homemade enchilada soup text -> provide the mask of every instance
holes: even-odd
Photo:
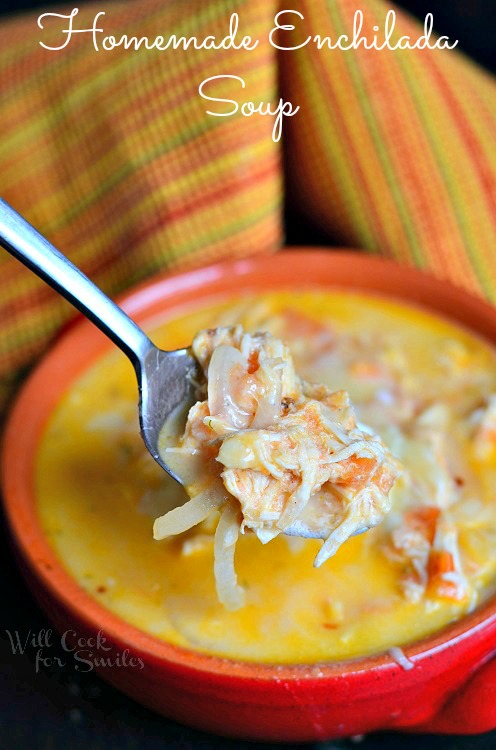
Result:
[[[236,545],[236,568],[244,605],[232,612],[219,603],[214,582],[214,534],[219,517],[217,510],[187,532],[158,542],[152,539],[153,520],[187,500],[185,492],[152,460],[140,438],[137,420],[135,376],[125,357],[116,351],[97,361],[66,393],[46,427],[37,461],[36,483],[40,516],[48,538],[67,570],[87,592],[120,617],[154,636],[188,648],[232,658],[262,662],[313,663],[361,656],[401,646],[434,632],[474,608],[495,589],[496,555],[496,352],[473,334],[419,309],[388,300],[344,292],[311,290],[277,292],[212,302],[209,307],[182,312],[151,332],[155,343],[168,350],[189,345],[198,330],[240,324],[248,331],[267,331],[288,345],[300,377],[350,394],[358,423],[378,434],[402,469],[390,492],[391,509],[378,527],[348,540],[318,570],[311,565],[323,543],[280,535],[263,546],[254,533],[241,534]]]

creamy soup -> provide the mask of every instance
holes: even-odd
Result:
[[[146,451],[138,430],[135,375],[126,357],[116,350],[98,361],[66,392],[46,427],[37,461],[36,484],[40,516],[49,540],[68,571],[87,592],[120,617],[162,640],[204,652],[252,661],[284,663],[329,661],[364,655],[401,646],[436,631],[472,609],[493,590],[496,568],[496,497],[496,354],[489,346],[468,332],[428,313],[395,302],[345,292],[312,290],[282,292],[218,301],[165,321],[151,336],[158,345],[170,350],[190,344],[197,330],[241,323],[249,331],[268,331],[288,344],[298,373],[307,380],[349,392],[359,421],[379,435],[403,468],[391,491],[392,508],[381,525],[347,541],[318,570],[312,566],[322,542],[279,536],[264,546],[253,532],[238,537],[235,565],[245,605],[231,612],[218,601],[213,570],[214,538],[218,511],[184,534],[157,542],[152,537],[153,520],[188,499],[181,488],[165,474]]]

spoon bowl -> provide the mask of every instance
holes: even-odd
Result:
[[[164,351],[152,345],[147,351],[137,372],[140,396],[139,411],[141,434],[150,453],[160,466],[179,483],[184,484],[181,478],[161,457],[159,449],[159,439],[161,431],[169,416],[182,405],[194,401],[194,391],[193,378],[199,367],[189,348],[172,351]]]

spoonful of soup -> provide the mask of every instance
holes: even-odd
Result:
[[[158,540],[186,531],[217,511],[220,515],[215,534],[215,572],[219,598],[228,608],[242,605],[242,594],[234,570],[234,547],[239,533],[255,533],[263,544],[280,534],[325,540],[314,562],[317,567],[334,554],[345,540],[378,524],[390,509],[389,492],[401,469],[380,438],[357,424],[347,392],[333,392],[323,385],[310,384],[297,376],[290,352],[283,342],[267,333],[248,334],[240,326],[202,331],[197,334],[191,347],[169,352],[158,349],[137,324],[9,205],[0,198],[0,244],[55,289],[101,329],[128,356],[136,371],[139,393],[139,418],[142,437],[152,456],[167,473],[186,487],[191,500],[155,520],[154,537]]]
[[[227,607],[235,609],[243,603],[243,591],[237,583],[234,565],[234,548],[239,533],[253,532],[263,544],[282,534],[325,539],[313,563],[318,567],[334,554],[347,539],[380,523],[390,509],[389,493],[400,471],[400,466],[379,437],[357,423],[348,394],[304,381],[296,374],[291,354],[283,342],[265,332],[250,334],[239,325],[202,331],[195,336],[191,349],[200,367],[198,401],[190,408],[186,421],[172,417],[164,426],[159,442],[159,449],[164,460],[185,478],[190,501],[155,520],[154,538],[161,539],[184,532],[205,520],[216,510],[221,514],[215,533],[215,573],[219,598]]]

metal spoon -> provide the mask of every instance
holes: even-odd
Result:
[[[189,348],[166,352],[156,347],[138,325],[133,321],[75,266],[5,201],[0,198],[0,245],[56,290],[88,318],[127,355],[134,367],[138,381],[139,397],[139,418],[142,437],[147,448],[157,463],[176,481],[183,484],[180,476],[161,458],[158,447],[160,433],[168,417],[183,404],[194,400],[194,390],[193,379],[198,370],[198,365]],[[297,520],[284,533],[290,536],[299,536],[307,538],[326,538],[329,532]],[[355,533],[367,531],[366,527]]]
[[[156,347],[139,326],[135,323],[92,282],[4,200],[0,198],[0,244],[14,256],[63,296],[87,317],[127,355],[134,367],[138,381],[139,395],[139,417],[142,436],[148,450],[161,467],[177,481],[182,484],[180,477],[161,459],[158,448],[159,433],[167,418],[174,409],[187,400],[193,400],[193,386],[191,377],[198,369],[196,360],[188,348],[167,352]]]

